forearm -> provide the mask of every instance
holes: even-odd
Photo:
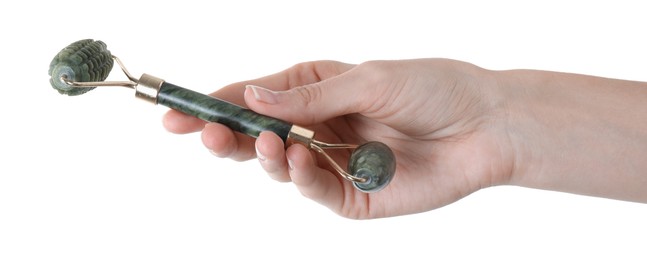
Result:
[[[508,134],[515,151],[516,159],[511,182],[516,185],[633,201],[647,202],[647,83],[626,81],[572,74],[538,71],[519,71],[500,72],[505,95],[505,109],[508,113]]]

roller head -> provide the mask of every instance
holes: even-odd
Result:
[[[367,182],[353,182],[356,188],[364,192],[376,192],[388,185],[393,178],[395,174],[396,163],[394,154],[388,146],[379,142],[369,142],[360,146],[353,151],[348,166],[349,173],[354,176],[365,179]]]
[[[113,66],[113,58],[105,43],[101,41],[95,41],[91,39],[86,39],[72,43],[60,51],[51,62],[49,68],[50,82],[53,88],[61,94],[72,96],[83,94],[95,88],[92,87],[73,87],[61,79],[64,77],[69,81],[78,82],[91,82],[104,81],[108,76]]]

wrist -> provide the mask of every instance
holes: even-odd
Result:
[[[500,72],[500,82],[505,94],[506,126],[514,156],[514,166],[510,178],[510,184],[527,187],[630,200],[645,197],[641,183],[647,182],[643,173],[647,167],[641,155],[647,154],[647,123],[645,103],[647,99],[647,86],[643,83],[564,73],[524,70]]]
[[[521,186],[534,187],[535,176],[538,168],[542,160],[541,155],[545,152],[542,145],[544,143],[541,139],[546,138],[547,132],[542,130],[541,119],[548,118],[553,118],[542,109],[539,90],[541,85],[547,85],[547,80],[543,72],[526,70],[497,71],[502,103],[502,108],[505,125],[503,126],[506,140],[508,141],[511,152],[512,168],[507,180],[507,184]]]

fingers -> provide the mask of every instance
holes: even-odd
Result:
[[[340,212],[343,204],[342,180],[339,179],[329,171],[318,167],[310,154],[308,149],[301,145],[291,145],[286,152],[289,168],[289,176],[298,189],[304,196],[317,202],[327,207],[336,212]]]
[[[262,132],[256,142],[256,150],[258,159],[263,168],[272,179],[282,182],[287,182],[292,181],[303,195],[328,207],[337,212],[341,210],[343,198],[342,186],[342,181],[329,171],[318,167],[315,160],[308,149],[302,145],[293,145],[284,151],[283,141],[275,134],[270,132]]]
[[[163,117],[162,123],[165,128],[170,132],[177,134],[183,134],[195,132],[199,131],[204,128],[206,122],[202,120],[192,116],[187,115],[183,113],[173,110],[169,110]]]
[[[222,158],[226,157],[238,161],[242,161],[254,158],[256,154],[253,143],[253,138],[238,133],[234,133],[231,129],[223,125],[215,123],[206,124],[202,132],[202,143],[215,155]]]
[[[285,151],[283,141],[276,134],[269,132],[262,132],[259,136],[255,144],[257,158],[264,169],[272,179],[282,182],[289,182],[290,178],[288,174],[288,167],[285,155]]]

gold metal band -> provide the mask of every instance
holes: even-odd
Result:
[[[290,145],[296,143],[300,143],[306,146],[306,147],[310,148],[315,134],[315,132],[311,130],[295,125],[293,125],[290,130],[286,144],[286,145]]]
[[[136,92],[135,95],[136,97],[152,103],[157,105],[157,96],[159,92],[160,87],[165,81],[161,79],[144,73],[140,78],[137,85],[135,87]]]

